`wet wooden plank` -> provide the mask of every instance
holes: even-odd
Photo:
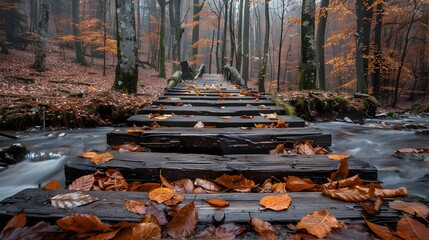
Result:
[[[128,133],[124,130],[120,131],[115,131],[107,134],[107,144],[112,145],[119,145],[129,142],[133,142],[157,152],[205,153],[210,154],[267,154],[279,144],[284,144],[288,147],[292,147],[292,144],[297,141],[305,141],[309,140],[313,141],[315,146],[330,146],[332,142],[331,135],[314,128],[287,128],[283,129],[263,128],[254,128],[249,130],[238,128],[157,128],[140,134],[132,134]]]
[[[255,124],[269,124],[273,123],[276,124],[279,120],[271,120],[261,116],[254,116],[254,118],[242,118],[238,116],[232,116],[231,118],[225,119],[221,117],[213,116],[201,116],[189,117],[177,115],[178,116],[172,116],[165,119],[148,118],[147,115],[139,114],[130,117],[127,121],[127,126],[149,126],[151,123],[156,122],[162,126],[169,127],[194,127],[196,123],[200,121],[204,123],[205,126],[215,126],[219,128],[232,127],[254,127]],[[277,116],[277,118],[282,118],[289,127],[304,127],[305,123],[303,119],[295,116]]]
[[[66,182],[70,183],[75,179],[81,176],[94,173],[98,170],[104,171],[110,168],[114,168],[119,170],[129,182],[135,181],[150,182],[159,182],[159,173],[162,169],[163,176],[168,176],[169,181],[174,181],[186,178],[194,179],[201,178],[213,180],[225,173],[230,174],[238,174],[242,173],[245,177],[252,179],[257,183],[261,184],[267,179],[273,176],[279,179],[290,175],[311,179],[317,183],[325,183],[330,174],[336,170],[338,166],[338,161],[328,160],[327,156],[315,155],[239,155],[228,155],[222,156],[199,154],[157,153],[152,152],[134,153],[123,153],[115,151],[111,151],[114,159],[106,163],[97,166],[87,159],[77,157],[67,162],[65,166]],[[371,181],[377,180],[377,170],[371,165],[365,162],[352,157],[349,161],[349,176],[357,174],[363,179]]]
[[[285,115],[285,109],[281,107],[277,106],[266,106],[265,108],[261,109],[255,106],[251,106],[241,107],[240,106],[220,108],[215,107],[193,106],[195,107],[177,106],[162,106],[162,108],[158,106],[147,106],[139,110],[139,114],[148,114],[152,113],[169,114],[173,113],[177,115],[195,115],[218,116],[225,116],[260,115],[260,113],[267,114],[277,113],[279,115]]]
[[[348,203],[331,199],[322,195],[318,192],[310,192],[306,193],[287,193],[292,197],[292,202],[289,208],[285,211],[275,212],[270,210],[260,211],[259,201],[262,197],[274,194],[250,193],[197,194],[184,194],[185,200],[181,205],[183,206],[193,200],[198,210],[198,224],[211,224],[213,215],[225,215],[225,223],[248,223],[250,216],[259,218],[272,223],[296,223],[304,216],[318,210],[328,209],[337,219],[350,223],[363,223],[362,214],[367,219],[373,222],[379,223],[394,223],[400,218],[401,214],[387,206],[387,200],[381,208],[380,214],[374,217],[364,214],[361,206],[355,203]],[[69,190],[52,190],[26,189],[4,200],[0,204],[0,224],[3,225],[14,215],[19,212],[24,211],[30,223],[31,222],[40,221],[55,222],[57,219],[77,213],[95,215],[105,222],[118,222],[122,221],[137,222],[141,221],[141,215],[129,212],[124,207],[124,200],[149,201],[146,193],[136,192],[115,192],[93,191],[87,193],[93,196],[96,196],[99,200],[89,204],[75,208],[67,209],[56,208],[51,205],[50,200],[55,195],[74,192]],[[230,202],[229,207],[221,209],[213,207],[204,201],[213,198],[220,198]],[[167,210],[167,206],[154,203],[157,208],[161,210]]]
[[[169,98],[179,98],[182,100],[208,100],[212,101],[221,99],[226,100],[253,100],[257,99],[262,100],[269,100],[271,97],[271,95],[262,95],[261,97],[247,96],[238,94],[232,95],[228,95],[214,94],[196,95],[186,94],[182,96],[176,96],[165,94],[166,95],[159,96],[158,99],[162,100],[166,100]]]
[[[273,101],[269,100],[256,100],[258,101],[252,100],[225,100],[221,101],[217,100],[187,100],[183,99],[181,100],[157,100],[153,101],[153,104],[158,105],[162,104],[163,105],[176,105],[176,106],[185,104],[195,106],[248,106],[246,105],[258,106],[262,105],[267,106],[274,106],[276,105]]]

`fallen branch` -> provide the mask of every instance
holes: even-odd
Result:
[[[73,82],[66,81],[52,80],[47,81],[53,83],[66,84],[81,85],[83,85],[87,86],[94,85],[89,83]]]

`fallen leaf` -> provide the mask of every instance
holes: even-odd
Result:
[[[85,175],[78,178],[73,181],[68,187],[69,190],[79,190],[88,191],[92,188],[95,181],[94,175],[92,174],[88,174],[90,175]]]
[[[168,182],[168,180],[163,177],[161,173],[161,169],[160,171],[160,178],[162,185],[168,188],[173,189],[174,189],[174,186]]]
[[[326,240],[341,240],[345,239],[350,240],[373,240],[373,238],[368,232],[361,230],[360,232],[358,229],[348,228],[332,228],[331,232],[323,239]]]
[[[40,222],[35,225],[31,227],[15,228],[4,231],[0,234],[0,239],[4,240],[8,239],[13,240],[19,239],[23,240],[44,239],[66,239],[67,233],[61,230],[58,226],[49,224],[45,222]]]
[[[69,193],[65,194],[60,194],[55,196],[51,198],[51,203],[54,207],[65,208],[72,208],[87,204],[88,204],[97,200],[98,200],[98,198],[78,191],[78,192]]]
[[[170,206],[174,206],[184,201],[184,196],[179,193],[175,192],[174,193],[172,198],[163,202],[165,205]]]
[[[264,183],[263,183],[261,187],[261,191],[259,192],[267,193],[271,193],[273,191],[273,187],[272,180],[270,179],[266,179]]]
[[[174,195],[173,189],[161,187],[156,189],[155,189],[148,193],[148,195],[149,199],[158,203],[159,204],[171,199]]]
[[[214,206],[219,207],[227,207],[229,206],[229,202],[228,201],[216,198],[212,198],[214,199],[210,199],[204,200],[208,203]]]
[[[150,203],[149,202],[146,208],[146,215],[151,215],[155,217],[160,225],[165,225],[168,223],[167,220],[165,213],[152,204]]]
[[[294,142],[293,145],[297,153],[297,154],[310,155],[314,155],[315,153],[313,146],[313,141],[306,141],[302,142]]]
[[[3,227],[2,233],[10,229],[17,228],[21,228],[25,227],[25,226],[27,222],[26,216],[24,212],[20,212],[15,215],[15,216],[10,219],[4,228]]]
[[[281,195],[276,195],[266,196],[261,199],[259,203],[264,207],[264,208],[260,210],[270,209],[276,211],[281,211],[287,209],[291,203],[292,199],[291,198],[288,194],[283,194]]]
[[[221,118],[227,120],[233,118],[230,116],[221,116]]]
[[[106,240],[115,239],[116,235],[118,235],[118,233],[123,229],[117,229],[107,232],[105,232],[94,235],[91,237],[86,240]]]
[[[389,202],[389,207],[393,209],[406,212],[423,218],[429,218],[429,208],[425,205],[420,203],[414,202],[406,202],[398,200],[394,200],[394,201]]]
[[[308,233],[312,234],[319,238],[324,238],[330,232],[332,228],[337,227],[341,227],[341,225],[334,216],[330,214],[331,213],[327,210],[321,210],[305,216],[298,222],[297,227],[299,229],[306,229]]]
[[[377,215],[380,211],[380,209],[383,204],[383,198],[381,197],[377,197],[375,201],[375,202],[367,204],[365,203],[361,203],[361,205],[365,210],[368,214],[373,215]]]
[[[412,218],[410,218],[406,215],[404,215],[404,217],[399,220],[397,226],[397,231],[409,235],[410,237],[415,238],[421,240],[427,239],[429,236],[429,228],[427,227],[423,224],[416,220]]]
[[[142,152],[142,147],[133,142],[129,142],[124,144],[116,146],[111,146],[112,150],[116,150],[120,152]]]
[[[174,189],[175,192],[184,193],[192,193],[195,187],[193,183],[190,179],[182,179],[180,180],[175,182]]]
[[[215,179],[215,182],[223,186],[236,191],[243,192],[250,192],[252,188],[254,188],[256,185],[253,180],[250,180],[244,177],[242,174],[238,175],[231,175],[223,174],[222,176]]]
[[[107,231],[111,230],[110,226],[103,223],[101,221],[99,218],[93,215],[81,214],[77,213],[70,216],[68,216],[60,219],[56,222],[59,227],[66,231],[71,231],[79,233],[84,233],[100,231]]]
[[[313,189],[316,185],[310,180],[312,179],[302,179],[298,177],[294,176],[287,176],[289,177],[285,178],[287,190],[290,192],[299,192],[301,191]]]
[[[135,134],[139,134],[144,132],[144,130],[140,129],[130,129],[126,130],[128,132],[126,133]]]
[[[278,144],[275,149],[269,151],[269,154],[274,155],[283,154],[284,152],[284,144]]]
[[[252,217],[250,221],[251,224],[256,232],[260,235],[262,239],[267,240],[274,240],[278,239],[276,235],[276,233],[274,229],[269,222],[265,221],[262,220],[256,217]]]
[[[251,115],[241,115],[240,118],[245,119],[252,119],[255,117]]]
[[[126,209],[130,212],[135,213],[142,215],[144,215],[146,212],[146,205],[148,205],[148,203],[142,201],[132,200],[125,200],[124,205]]]
[[[198,222],[198,211],[194,204],[194,202],[190,202],[183,207],[176,213],[171,221],[167,226],[168,232],[169,235],[174,238],[186,237],[194,232]]]
[[[405,196],[407,195],[407,191],[405,187],[403,187],[396,189],[382,189],[375,187],[374,188],[374,194],[375,196],[379,196],[385,198],[392,198],[400,196]],[[367,192],[370,191],[370,187],[358,186],[356,186],[356,189],[358,189],[361,191]]]
[[[394,154],[397,155],[403,154],[406,153],[429,153],[429,148],[402,148],[404,149],[400,149],[396,150]]]
[[[393,235],[393,233],[385,226],[381,226],[370,222],[366,220],[365,221],[368,226],[375,234],[383,239],[396,240],[398,240],[401,239]]]
[[[328,159],[333,160],[338,160],[347,159],[351,157],[351,155],[349,154],[330,154],[329,156],[328,154]]]
[[[200,121],[198,121],[194,126],[194,128],[204,128],[204,124]]]
[[[145,116],[149,119],[152,119],[156,117],[159,117],[161,115],[158,113],[150,113]]]
[[[154,223],[139,223],[133,228],[132,233],[130,240],[150,240],[161,239],[161,229],[159,225]]]
[[[157,188],[161,187],[161,184],[157,183],[143,183],[143,184],[139,182],[135,182],[135,183],[130,184],[128,188],[128,191],[145,192],[149,192]]]
[[[241,226],[233,223],[228,223],[230,224],[225,224],[218,227],[211,225],[202,230],[201,232],[197,233],[193,239],[222,240],[233,240],[239,235],[247,229],[245,226]]]
[[[83,158],[88,158],[90,159],[99,154],[95,152],[85,152],[79,155],[79,156]]]
[[[195,187],[196,186],[199,186],[207,190],[212,191],[220,191],[221,189],[221,187],[214,183],[210,181],[204,179],[198,178],[196,178],[194,182]]]
[[[339,199],[348,202],[361,202],[369,200],[375,196],[375,190],[373,187],[368,189],[368,191],[356,189],[356,188],[350,189],[352,188],[334,189],[327,189],[326,187],[322,186],[322,194],[330,197],[335,199]]]
[[[274,127],[277,128],[288,128],[288,126],[285,122],[284,119],[280,118],[278,121],[276,126]]]
[[[61,185],[57,180],[53,180],[43,186],[44,189],[49,190],[57,190],[61,189]]]
[[[338,181],[332,181],[324,184],[322,185],[329,189],[334,189],[338,188],[353,187],[358,186],[363,184],[361,179],[360,179],[358,174],[355,175],[351,177]]]
[[[99,154],[91,158],[91,162],[92,162],[97,165],[99,165],[107,162],[113,159],[115,157],[108,152],[104,152],[106,153]]]
[[[333,181],[337,181],[346,179],[348,175],[349,171],[349,169],[347,159],[341,159],[338,167],[337,171],[332,173],[330,179]]]
[[[282,183],[277,183],[273,184],[273,188],[272,192],[275,193],[284,193],[288,192],[286,190],[286,183],[280,182]]]

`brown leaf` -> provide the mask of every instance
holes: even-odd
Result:
[[[250,221],[251,224],[256,232],[260,235],[262,239],[267,240],[274,240],[278,239],[276,235],[276,233],[274,229],[269,222],[264,221],[256,217],[252,217]]]
[[[310,155],[314,155],[315,153],[313,146],[313,141],[306,141],[302,142],[295,142],[293,145],[298,155],[299,154]]]
[[[294,176],[288,176],[286,180],[285,178],[286,184],[286,186],[289,192],[299,192],[301,191],[313,189],[316,185],[310,180],[312,179],[302,179],[298,177]]]
[[[174,238],[185,237],[193,233],[194,232],[198,222],[198,211],[194,204],[194,202],[190,202],[180,209],[175,215],[171,221],[168,225],[168,234],[172,237]]]
[[[231,175],[223,174],[222,176],[215,179],[215,182],[223,186],[236,191],[243,192],[250,192],[252,188],[254,188],[256,185],[253,180],[250,180],[244,177],[242,174],[238,175]]]
[[[135,182],[131,184],[129,184],[128,189],[128,191],[145,192],[149,192],[157,188],[161,187],[161,184],[157,183],[143,183],[143,184],[139,182]]]
[[[199,121],[194,125],[194,128],[204,128],[204,126],[205,126],[203,122]]]
[[[397,239],[399,240],[400,238],[394,236],[392,232],[385,226],[381,226],[370,222],[366,220],[365,221],[368,226],[375,234],[383,239],[395,240]]]
[[[194,182],[195,187],[196,186],[199,186],[207,190],[212,191],[220,191],[221,189],[221,187],[214,183],[210,181],[204,179],[198,178],[196,178]]]
[[[2,232],[4,232],[8,230],[9,229],[17,228],[21,228],[25,227],[25,226],[27,222],[26,216],[24,212],[19,212],[12,218],[11,218],[3,229]]]
[[[368,189],[368,191],[354,188],[354,189],[349,188],[337,189],[327,189],[326,187],[322,186],[322,194],[330,197],[336,199],[342,200],[348,202],[361,202],[369,200],[375,195],[375,190],[373,187]]]
[[[87,239],[90,240],[106,240],[115,239],[116,235],[123,229],[115,229],[115,230],[103,233],[100,233],[89,238]]]
[[[133,228],[132,233],[130,240],[151,240],[160,239],[161,237],[161,229],[159,225],[154,223],[139,223]]]
[[[175,192],[184,193],[192,193],[195,187],[193,183],[190,179],[183,179],[175,182],[174,190]]]
[[[269,151],[269,154],[273,155],[278,154],[283,154],[284,152],[284,144],[278,144],[275,149]]]
[[[327,210],[321,210],[305,216],[298,222],[297,227],[299,229],[306,229],[308,233],[312,234],[318,237],[319,238],[324,238],[330,232],[332,228],[337,227],[341,227],[341,225],[334,216],[330,214],[331,213]]]
[[[49,190],[57,190],[61,189],[61,185],[57,180],[53,180],[43,186],[44,189]]]
[[[98,198],[81,192],[74,192],[72,193],[64,194],[60,194],[55,196],[51,198],[51,203],[54,207],[65,208],[72,208],[87,204],[88,204],[97,200],[98,200]]]
[[[92,174],[88,174],[90,175],[85,175],[80,177],[72,182],[68,187],[69,190],[78,190],[89,191],[92,187],[95,181],[94,175]]]
[[[284,193],[288,192],[286,190],[286,183],[282,183],[282,182],[280,183],[275,183],[273,186],[273,191],[271,192],[276,193]]]
[[[425,205],[420,203],[414,202],[406,202],[398,200],[394,200],[394,201],[389,202],[389,207],[393,209],[406,212],[423,218],[429,218],[429,208]]]
[[[51,225],[45,222],[40,222],[35,225],[31,227],[15,228],[10,229],[6,231],[3,231],[0,235],[0,239],[4,240],[8,239],[13,240],[19,239],[23,240],[44,239],[66,239],[66,232],[62,231],[59,227],[55,225]]]
[[[139,134],[144,132],[144,130],[142,129],[130,129],[126,130],[128,132],[126,133],[135,134]]]
[[[204,200],[208,203],[214,206],[219,207],[227,207],[229,206],[229,202],[228,201],[216,198],[212,198],[214,199],[210,199]]]
[[[133,142],[129,142],[118,146],[111,146],[112,149],[121,152],[142,152],[142,147]]]
[[[407,195],[407,191],[405,187],[403,187],[396,189],[382,189],[374,187],[375,188],[374,191],[375,196],[379,196],[385,198],[392,198],[400,196],[405,196]],[[356,188],[362,191],[368,192],[370,188],[371,187],[356,186]]]
[[[83,158],[88,158],[90,159],[99,154],[95,152],[85,152],[79,155],[79,156]]]
[[[271,193],[273,191],[273,187],[272,180],[270,179],[266,179],[262,185],[260,192],[265,193]]]
[[[264,208],[260,210],[270,209],[276,211],[281,211],[287,209],[291,203],[292,199],[291,198],[288,194],[283,194],[281,195],[276,195],[266,196],[261,199],[259,203],[264,207]]]
[[[425,225],[414,219],[408,217],[408,216],[404,215],[404,217],[399,220],[397,226],[397,231],[408,235],[411,237],[421,240],[427,239],[429,236],[429,228],[425,226]]]
[[[91,162],[92,162],[97,165],[99,165],[107,162],[113,159],[115,157],[108,152],[104,152],[106,153],[99,154],[91,158]]]
[[[329,156],[328,154],[328,159],[332,160],[336,160],[347,159],[351,157],[351,155],[349,154],[330,154]]]
[[[342,180],[347,178],[349,171],[349,169],[347,159],[341,159],[338,167],[337,171],[332,173],[330,179],[333,181],[337,181]]]
[[[157,207],[150,203],[149,203],[146,209],[146,215],[151,215],[155,217],[160,225],[166,225],[167,223],[167,219],[165,215],[164,211],[159,210]]]
[[[179,193],[175,192],[174,191],[173,197],[170,199],[165,201],[164,204],[168,206],[173,206],[178,204],[184,201],[184,196]]]
[[[373,215],[377,215],[379,213],[380,209],[383,204],[383,198],[381,197],[377,197],[375,202],[367,204],[365,203],[361,203],[361,205],[365,210],[368,214]]]
[[[277,128],[288,128],[288,124],[285,123],[284,119],[280,118],[278,121],[276,126],[274,127]]]
[[[342,188],[349,187],[353,187],[357,186],[362,185],[362,180],[360,179],[358,174],[355,175],[349,178],[347,178],[343,180],[338,181],[334,181],[323,184],[326,188],[331,189]]]
[[[361,230],[350,228],[333,228],[331,231],[324,240],[338,240],[342,239],[353,240],[373,240],[373,238],[368,232]]]
[[[241,115],[240,118],[245,119],[252,119],[255,117],[251,115]]]
[[[203,230],[195,235],[194,239],[226,240],[234,240],[236,236],[246,230],[246,227],[241,226],[232,223],[228,224],[222,225],[218,227],[211,225],[207,227]],[[232,227],[228,227],[231,226],[232,224]]]
[[[148,198],[153,201],[157,202],[159,204],[171,199],[172,197],[173,199],[174,194],[173,190],[169,188],[160,187],[160,188],[155,189],[148,193]]]
[[[76,213],[76,214],[57,220],[57,225],[63,229],[67,231],[71,231],[79,233],[84,233],[100,231],[107,231],[111,230],[109,225],[107,225],[101,222],[99,218],[93,215],[82,214]]]
[[[406,153],[429,153],[429,148],[402,148],[404,149],[400,149],[396,150],[394,154],[397,155],[403,154]]]
[[[324,155],[328,153],[328,149],[327,151],[325,148],[318,146],[314,148],[314,151],[316,155]]]
[[[144,215],[146,212],[146,205],[148,205],[148,203],[142,201],[132,200],[125,200],[125,201],[124,205],[126,209],[130,212],[137,213],[137,214]]]
[[[162,185],[168,188],[173,189],[174,189],[174,186],[168,182],[168,180],[163,177],[161,173],[161,170],[160,173],[160,179],[162,183]]]

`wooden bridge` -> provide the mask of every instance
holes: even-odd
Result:
[[[338,166],[338,162],[330,160],[324,155],[270,155],[268,151],[280,144],[291,147],[294,142],[312,140],[314,144],[327,148],[331,145],[331,135],[316,128],[306,126],[305,121],[295,116],[286,116],[284,109],[274,104],[269,95],[235,85],[225,80],[222,75],[205,74],[200,80],[182,82],[169,89],[149,106],[143,107],[138,114],[129,118],[126,127],[107,134],[107,144],[112,146],[130,142],[134,142],[151,152],[125,153],[112,150],[113,160],[97,166],[86,159],[78,157],[69,160],[65,167],[66,183],[70,183],[75,179],[84,175],[113,168],[118,169],[128,182],[138,181],[145,182],[159,182],[160,169],[169,182],[187,178],[200,178],[212,180],[224,174],[240,174],[261,184],[270,177],[280,179],[290,175],[311,179],[317,183],[323,183]],[[273,222],[295,222],[304,216],[317,210],[328,209],[337,219],[349,222],[363,222],[361,205],[354,203],[348,203],[325,197],[319,192],[308,192],[290,193],[293,203],[286,212],[260,211],[259,201],[266,193],[233,193],[185,194],[185,203],[194,200],[199,212],[199,224],[210,224],[215,216],[221,214],[225,216],[225,222],[245,223],[249,222],[249,215]],[[52,190],[30,189],[21,192],[1,202],[0,209],[2,223],[18,212],[24,211],[29,219],[51,221],[77,212],[97,215],[103,221],[115,222],[124,221],[140,221],[141,216],[125,210],[123,206],[124,199],[147,200],[147,194],[136,192],[91,192],[99,201],[78,208],[62,209],[53,207],[49,202],[50,197],[70,190]],[[377,181],[377,170],[369,164],[352,157],[349,161],[350,174],[359,174],[361,178],[370,181]],[[378,222],[394,222],[400,217],[398,213],[384,205],[376,218]],[[229,208],[219,209],[211,206],[203,200],[209,198],[220,198],[230,201]],[[256,128],[255,126],[278,125],[280,118],[289,128]],[[128,129],[144,129],[139,133],[128,133]],[[165,205],[156,205],[162,210]],[[375,219],[368,215],[366,219]]]

